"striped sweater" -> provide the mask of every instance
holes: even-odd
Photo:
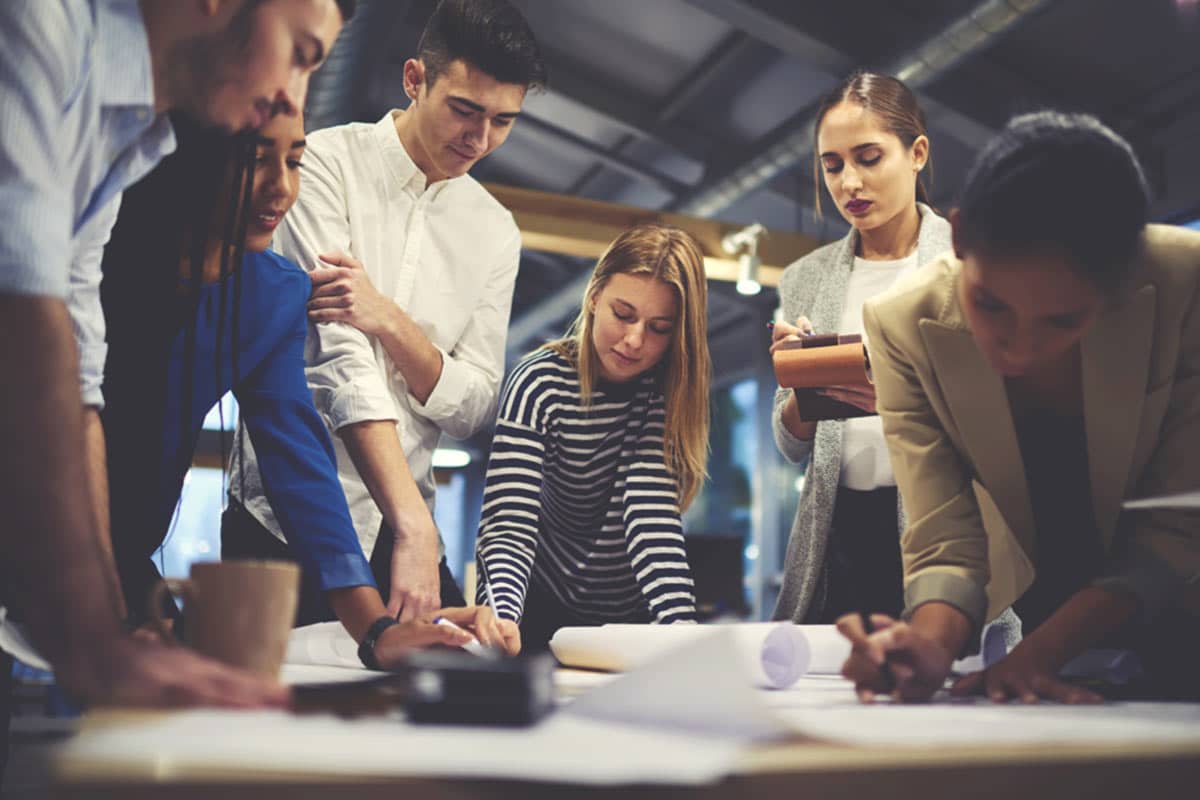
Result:
[[[651,375],[625,385],[599,385],[586,409],[581,402],[577,369],[559,353],[543,350],[524,358],[509,377],[502,394],[486,482],[477,551],[490,580],[500,617],[520,621],[531,579],[588,622],[677,622],[694,620],[693,583],[685,555],[676,483],[666,469],[663,450],[664,404]]]

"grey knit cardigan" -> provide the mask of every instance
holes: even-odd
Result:
[[[825,569],[827,545],[841,469],[843,423],[837,420],[818,422],[813,441],[796,439],[782,424],[782,409],[793,390],[780,388],[775,395],[772,425],[777,445],[787,459],[796,464],[810,458],[804,485],[786,553],[782,586],[772,618],[802,623],[814,621],[825,604],[825,585],[821,579]],[[779,285],[783,319],[790,323],[802,315],[808,317],[817,333],[836,333],[842,316],[849,276],[853,268],[859,234],[853,229],[844,238],[813,251],[787,267]],[[950,224],[924,204],[917,203],[921,218],[917,244],[918,263],[924,265],[952,248]],[[902,503],[897,504],[897,537],[906,525]]]

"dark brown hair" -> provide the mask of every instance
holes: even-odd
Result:
[[[1046,253],[1064,256],[1077,272],[1105,291],[1116,291],[1134,268],[1133,259],[1148,217],[1149,191],[1138,157],[1127,142],[1093,116],[1048,110],[1015,117],[980,152],[966,179],[959,203],[955,242],[962,252],[981,253],[988,257],[1018,259],[1029,254]],[[1061,188],[1069,187],[1073,200],[1066,205],[1061,202]]]
[[[453,61],[461,59],[502,83],[522,85],[528,90],[541,90],[547,83],[547,71],[542,54],[532,31],[522,13],[507,0],[441,0],[426,25],[418,45],[418,56],[425,66],[425,78],[429,88]]]
[[[823,97],[818,106],[814,126],[813,171],[816,211],[820,216],[822,181],[817,141],[823,119],[830,110],[844,102],[852,102],[875,114],[884,128],[898,137],[906,148],[910,148],[917,138],[928,135],[924,113],[914,93],[901,81],[891,76],[857,70]],[[916,200],[927,205],[932,205],[924,179],[918,174],[916,189]],[[932,176],[932,152],[926,163]]]

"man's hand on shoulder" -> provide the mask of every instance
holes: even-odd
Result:
[[[379,292],[373,285],[362,263],[352,256],[341,253],[327,253],[319,256],[320,260],[330,266],[319,266],[309,272],[313,289],[308,305],[309,318],[313,322],[341,322],[351,325],[366,334],[379,337],[393,327],[398,316],[403,313],[394,302]]]

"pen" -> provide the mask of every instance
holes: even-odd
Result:
[[[486,651],[484,647],[478,640],[474,638],[470,641],[461,645],[461,649],[476,655],[483,655]],[[448,627],[452,629],[466,632],[463,628],[452,621],[443,617],[438,617],[433,620],[433,624]]]
[[[890,667],[887,660],[887,656],[885,653],[885,658],[883,663],[880,668],[883,680],[883,692],[891,693],[896,687],[896,683],[895,676]],[[875,630],[870,618],[870,614],[866,612],[858,612],[865,632],[868,636],[874,633]]]
[[[495,618],[498,621],[500,617],[492,588],[490,579],[488,575],[486,566],[481,558],[477,558],[477,564],[479,572],[483,582],[483,586],[487,603]]]

